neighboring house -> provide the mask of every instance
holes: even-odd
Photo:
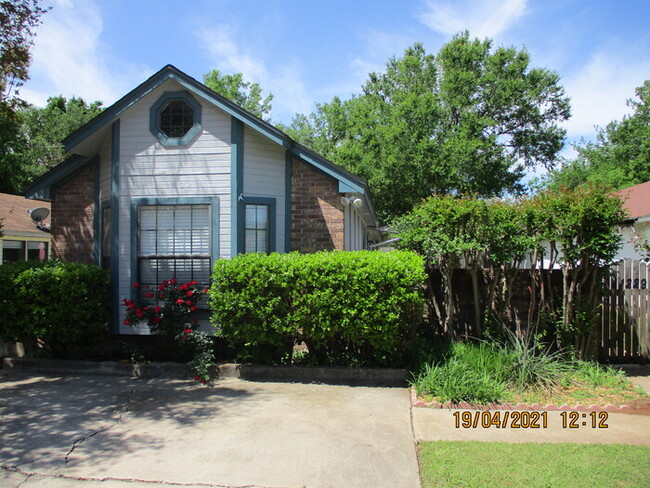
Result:
[[[281,131],[239,107],[169,64],[63,141],[68,159],[32,184],[26,191],[26,197],[52,200],[52,254],[64,260],[94,263],[110,269],[116,324],[121,324],[121,298],[132,296],[132,282],[139,281],[142,286],[152,286],[169,278],[207,283],[215,260],[249,252],[312,252],[329,249],[358,250],[382,239],[365,181],[297,143]],[[134,334],[134,328],[115,325],[115,331]]]
[[[629,219],[626,226],[621,228],[622,240],[622,246],[617,255],[617,259],[641,259],[650,257],[650,251],[645,252],[640,248],[645,244],[646,246],[650,245],[650,181],[617,191],[616,194],[620,196],[625,200],[624,207],[628,214]]]
[[[46,202],[38,202],[26,199],[21,196],[0,193],[0,264],[11,262],[31,260],[48,260],[50,249],[50,234],[47,225],[49,219],[40,217],[49,214],[50,204]],[[33,213],[32,219],[32,211],[37,208],[44,209]]]

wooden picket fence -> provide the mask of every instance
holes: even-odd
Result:
[[[601,346],[600,359],[604,361],[625,363],[636,362],[646,363],[650,358],[650,296],[649,292],[650,278],[650,264],[639,260],[627,259],[619,263],[610,266],[609,275],[606,279],[605,290],[602,297],[601,322]]]

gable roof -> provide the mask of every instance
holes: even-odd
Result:
[[[2,232],[6,237],[15,236],[40,237],[50,239],[50,234],[38,227],[31,218],[28,211],[36,207],[44,207],[50,210],[50,204],[47,202],[37,202],[15,195],[0,193],[0,219],[2,219]]]
[[[630,218],[635,219],[650,216],[650,181],[644,183],[619,190],[614,193],[624,199],[624,207],[627,211]]]
[[[297,157],[300,158],[339,181],[339,191],[343,193],[359,193],[370,197],[365,180],[344,169],[325,158],[293,140],[286,134],[272,125],[247,111],[188,75],[171,65],[167,65],[144,82],[66,138],[63,143],[66,154],[73,154],[75,147],[92,135],[105,128],[115,119],[149,93],[168,80],[174,80],[190,92],[196,94],[245,124],[288,150]],[[87,159],[81,160],[79,156],[73,156],[38,179],[24,191],[28,198],[41,197],[45,194],[44,188],[65,177],[85,163]],[[369,198],[367,200],[372,218],[376,223],[376,218]]]

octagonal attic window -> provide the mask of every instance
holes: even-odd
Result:
[[[150,112],[150,130],[159,140],[163,146],[179,146],[189,144],[201,130],[201,105],[187,92],[181,91],[179,92],[165,92],[152,106]]]
[[[159,126],[162,133],[169,138],[175,138],[185,136],[194,124],[194,115],[192,107],[188,103],[183,100],[172,100],[166,104],[160,113],[160,119]]]

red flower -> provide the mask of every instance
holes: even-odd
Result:
[[[191,300],[186,300],[185,303],[188,306],[192,306],[193,304]]]
[[[162,284],[158,286],[158,291],[163,291],[165,287],[166,286]]]
[[[198,282],[193,280],[194,281],[189,282],[188,284],[189,286],[193,286],[197,284],[198,284]]]
[[[123,322],[123,324],[129,326],[127,325],[131,325],[131,324],[130,320],[126,319]]]
[[[148,306],[144,306],[146,307],[143,307],[144,312],[145,311],[149,311],[149,307]]]
[[[186,297],[190,297],[193,296],[194,292],[191,290],[186,292]]]
[[[154,308],[154,312],[157,314],[161,312],[161,310],[162,310],[160,306],[155,306]]]
[[[207,294],[208,292],[209,294],[209,288],[206,288],[202,291]]]
[[[134,310],[136,307],[134,303],[132,302],[131,301],[128,305],[128,308],[132,310]]]
[[[140,284],[140,283],[136,281],[137,282],[134,282],[132,286],[135,288],[139,288]]]
[[[179,305],[184,303],[184,300],[179,298],[179,299],[176,300],[176,303],[179,304]]]
[[[192,333],[192,329],[188,328],[187,327],[184,331],[185,334],[190,334]]]
[[[169,280],[169,284],[174,285],[177,283],[177,282],[176,278],[171,278],[173,279]]]
[[[195,306],[191,306],[190,309],[192,311],[196,311],[197,309],[197,307]]]
[[[199,376],[195,376],[194,379],[195,381],[199,381],[200,379],[200,377]]]
[[[201,381],[202,384],[207,384],[207,380],[204,379],[202,380]]]
[[[189,287],[188,284],[182,284],[179,286],[179,290],[183,291],[187,289]]]
[[[154,293],[148,292],[145,294],[146,298],[153,298],[154,295],[152,294]]]
[[[157,324],[161,322],[161,317],[157,316],[153,318],[153,322]]]

